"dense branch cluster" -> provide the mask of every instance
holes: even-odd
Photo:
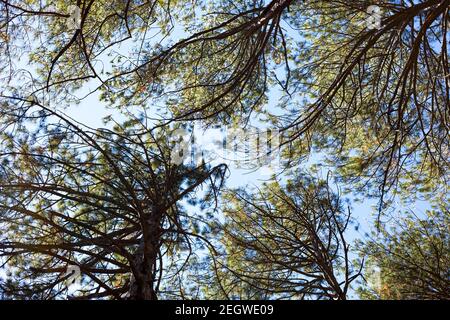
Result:
[[[163,263],[168,263],[172,272],[180,272],[177,268],[183,268],[182,258],[166,260],[166,256],[179,246],[190,246],[191,238],[198,236],[186,225],[194,220],[177,203],[195,192],[201,184],[209,184],[211,194],[216,194],[222,183],[226,169],[223,165],[210,168],[206,166],[194,167],[173,165],[170,159],[168,130],[145,134],[134,134],[139,124],[132,122],[118,126],[112,131],[105,129],[93,131],[43,106],[37,104],[28,107],[27,118],[43,112],[48,116],[56,117],[59,121],[42,124],[40,129],[32,134],[4,134],[2,141],[0,185],[0,223],[4,229],[0,246],[0,252],[15,273],[14,282],[7,282],[1,286],[5,291],[19,297],[31,296],[35,298],[48,299],[54,298],[67,291],[64,274],[68,266],[77,266],[83,276],[82,282],[88,284],[76,295],[85,298],[98,298],[102,297],[140,299],[155,299],[162,276]],[[32,279],[34,283],[30,284],[25,279]]]
[[[253,196],[241,190],[229,196],[230,204],[224,210],[228,222],[223,226],[223,241],[227,251],[217,258],[216,264],[219,268],[216,274],[216,292],[211,290],[214,297],[232,298],[239,294],[241,298],[265,298],[273,296],[283,298],[310,299],[346,299],[350,284],[359,277],[361,270],[354,266],[349,255],[349,246],[344,235],[350,221],[350,212],[346,212],[340,198],[332,190],[327,181],[318,181],[307,176],[303,176],[294,181],[290,181],[285,188],[275,183],[266,186]]]

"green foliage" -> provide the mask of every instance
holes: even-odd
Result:
[[[424,300],[437,299],[449,299],[450,273],[450,217],[447,204],[436,209],[426,212],[426,217],[420,219],[412,213],[406,215],[391,229],[383,228],[379,234],[375,233],[364,243],[360,243],[361,252],[369,258],[365,269],[368,282],[358,290],[361,298],[368,299],[420,299]]]
[[[399,213],[402,223],[392,230],[381,223],[380,217],[388,214],[396,197],[409,204],[425,199],[431,203],[448,194],[450,144],[448,118],[450,101],[448,28],[450,0],[398,1],[385,0],[307,1],[276,0],[268,1],[96,0],[66,1],[10,0],[0,2],[0,226],[5,229],[0,238],[0,250],[12,274],[3,286],[9,296],[19,298],[60,298],[64,291],[62,275],[70,263],[84,267],[83,297],[120,299],[139,282],[167,292],[167,297],[250,298],[293,298],[344,299],[358,272],[349,261],[344,234],[349,218],[338,195],[326,182],[296,173],[313,159],[312,171],[332,170],[344,194],[353,194],[357,200],[372,198],[378,199],[377,234],[359,247],[367,257],[367,269],[381,268],[381,283],[378,289],[361,288],[363,298],[428,299],[448,298],[448,210],[444,204],[427,213],[427,218]],[[218,193],[225,175],[225,166],[175,165],[172,160],[175,145],[179,142],[169,138],[177,130],[195,122],[205,127],[226,125],[239,129],[253,122],[268,124],[282,130],[283,146],[281,154],[286,171],[276,173],[289,181],[268,183],[256,192],[230,191],[222,198]],[[95,92],[101,101],[126,119],[118,124],[113,115],[103,118],[105,128],[87,128],[59,112],[73,106]],[[379,29],[368,26],[368,5],[379,6],[381,14]],[[81,16],[79,28],[68,24],[72,5],[79,5]],[[212,222],[216,203],[221,202],[225,221]],[[203,252],[206,246],[212,254],[206,259],[191,254],[196,248]],[[188,204],[201,211],[213,205],[206,215],[185,209]],[[192,278],[202,285],[202,293],[193,285]],[[207,183],[209,187],[200,194],[194,192]],[[168,267],[163,269],[163,257],[170,257]],[[41,101],[51,101],[51,109]]]

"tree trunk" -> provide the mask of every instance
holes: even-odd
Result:
[[[128,299],[133,300],[157,300],[157,294],[155,290],[155,271],[157,262],[160,243],[161,231],[160,226],[161,214],[154,212],[147,221],[146,230],[144,230],[137,252],[135,254],[135,260],[132,262],[137,272],[132,275]]]

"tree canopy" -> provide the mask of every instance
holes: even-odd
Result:
[[[209,294],[216,298],[267,298],[271,297],[303,299],[346,299],[350,284],[360,276],[361,267],[354,264],[349,254],[350,246],[347,242],[345,233],[350,221],[350,213],[337,193],[333,192],[327,181],[315,179],[307,175],[299,175],[282,187],[277,181],[264,186],[253,194],[239,190],[226,195],[227,204],[223,210],[227,221],[215,227],[220,230],[223,253],[218,257],[214,257],[215,286],[207,286]]]
[[[226,166],[217,167],[176,165],[170,161],[171,151],[168,129],[150,132],[145,135],[135,133],[143,124],[136,121],[116,125],[112,131],[105,129],[92,131],[42,106],[38,105],[30,108],[28,118],[41,111],[58,118],[58,122],[43,123],[36,132],[5,134],[2,140],[0,187],[0,223],[4,231],[0,242],[0,252],[13,274],[1,287],[9,297],[47,299],[58,298],[68,290],[63,274],[69,265],[78,267],[82,275],[82,288],[75,297],[86,298],[108,298],[155,299],[159,289],[159,284],[166,275],[179,272],[184,267],[183,258],[173,254],[182,246],[192,251],[192,238],[201,237],[194,227],[196,218],[183,209],[182,200],[193,196],[199,186],[209,184],[210,190],[196,199],[207,203],[214,202],[223,182]]]
[[[363,244],[362,252],[370,258],[367,265],[371,268],[367,274],[373,278],[371,287],[364,286],[360,289],[362,297],[372,299],[422,299],[426,300],[435,299],[448,299],[450,261],[449,254],[449,216],[448,207],[427,212],[426,218],[417,218],[412,212],[404,218],[393,231],[384,229],[382,233],[374,236],[371,240]]]
[[[0,0],[0,265],[9,273],[0,286],[5,298],[58,299],[68,295],[67,271],[74,267],[82,273],[80,287],[71,297],[79,299],[246,298],[345,299],[357,292],[362,298],[447,299],[449,263],[448,218],[450,70],[449,65],[450,0],[329,0],[236,0],[69,0]],[[228,164],[207,161],[187,161],[186,139],[195,141],[194,125],[204,130],[212,128],[247,130],[252,125],[277,132],[278,144],[272,136],[264,143],[278,148],[282,165],[266,183],[236,188],[225,187]],[[89,127],[74,116],[80,103],[111,112],[102,126]],[[374,289],[365,281],[373,265],[382,271],[380,288]],[[370,211],[353,213],[353,202],[376,200],[375,215]],[[368,234],[355,241],[353,231],[363,217],[370,220]],[[399,199],[414,209],[406,212],[395,205]],[[419,209],[414,203],[424,201],[435,208]],[[392,215],[402,223],[393,228]],[[262,147],[258,139],[252,146]],[[253,167],[265,165],[258,160]]]

